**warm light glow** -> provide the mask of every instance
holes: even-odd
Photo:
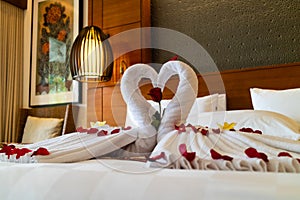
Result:
[[[112,53],[110,46],[107,40],[106,41],[107,36],[97,27],[91,26],[83,29],[78,36],[74,42],[71,52],[71,60],[70,62],[71,66],[71,70],[73,78],[80,81],[107,81],[111,78],[113,64]]]

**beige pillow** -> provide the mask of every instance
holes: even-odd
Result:
[[[24,130],[22,139],[22,143],[34,143],[43,140],[55,137],[60,135],[63,123],[63,119],[55,118],[43,118],[28,116],[27,119]]]

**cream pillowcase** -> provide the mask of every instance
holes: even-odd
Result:
[[[285,115],[275,112],[260,110],[234,110],[230,111],[210,112],[203,113],[198,117],[197,122],[198,125],[205,126],[212,128],[219,128],[217,124],[224,124],[224,122],[232,123],[236,123],[234,129],[238,130],[241,128],[251,128],[254,130],[260,130],[264,135],[269,135],[296,140],[300,140],[300,124]]]
[[[252,103],[254,110],[265,110],[280,113],[289,117],[300,123],[300,107],[299,103],[300,95],[300,88],[293,89],[279,90],[262,89],[258,88],[250,88],[250,91]]]
[[[61,133],[63,123],[63,119],[55,118],[43,118],[28,116],[27,119],[24,130],[22,139],[22,143],[34,143],[43,140],[55,137],[60,135]]]

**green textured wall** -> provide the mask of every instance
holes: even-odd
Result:
[[[217,65],[220,70],[245,68],[250,67],[295,62],[300,62],[300,0],[190,0],[152,0],[151,5],[152,26],[168,28],[185,34],[194,39],[206,49]],[[166,61],[173,53],[156,50],[153,53],[153,61],[159,63]],[[215,71],[213,70],[207,69],[207,71]]]

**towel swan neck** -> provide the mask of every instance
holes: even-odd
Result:
[[[125,72],[121,80],[121,84],[120,84],[122,96],[128,107],[131,115],[134,116],[136,122],[139,127],[142,127],[150,125],[152,120],[151,117],[155,113],[155,109],[146,100],[141,93],[139,86],[139,82],[144,78],[150,79],[152,83],[157,81],[157,73],[151,66],[144,64],[135,64],[128,68]]]
[[[179,82],[177,90],[174,96],[166,108],[158,132],[157,141],[160,141],[164,135],[173,130],[175,125],[180,125],[178,124],[184,123],[197,96],[198,90],[198,81],[197,77],[195,73],[190,66],[180,61],[169,61],[163,65],[159,74],[157,83],[158,87],[163,88],[168,80],[174,75],[179,75]]]

